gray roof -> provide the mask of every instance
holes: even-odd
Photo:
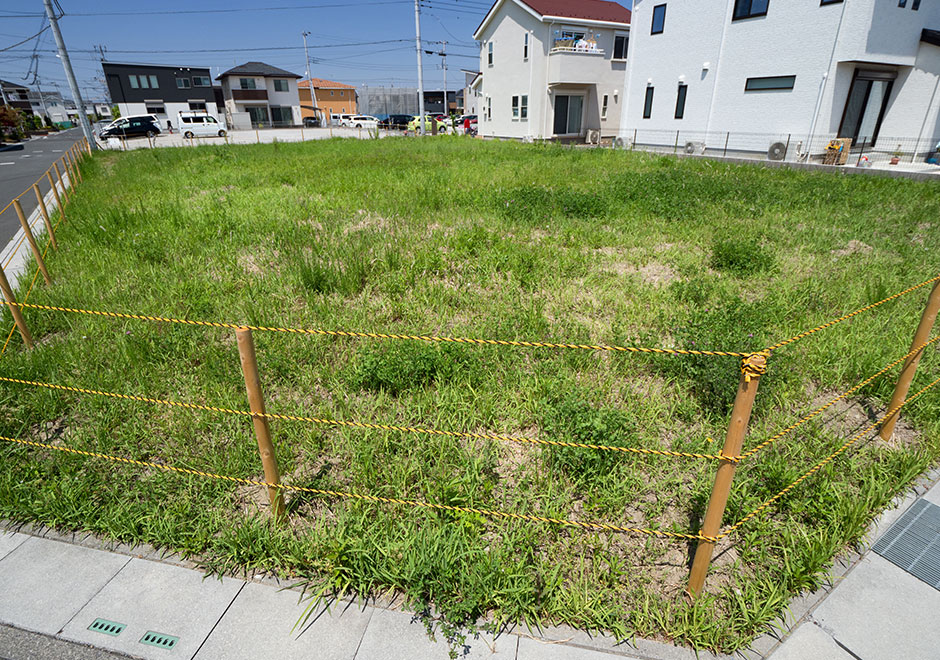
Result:
[[[0,79],[0,86],[6,88],[29,89],[26,85],[19,83],[12,82],[5,80]]]
[[[299,79],[301,76],[267,64],[262,62],[252,61],[235,67],[220,74],[216,79],[218,80],[225,76],[236,75],[252,75],[268,77],[289,77]]]

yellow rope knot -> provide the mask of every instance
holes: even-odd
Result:
[[[745,382],[749,383],[752,378],[764,375],[767,371],[767,363],[768,351],[761,352],[752,354],[745,357],[742,361],[741,371],[745,378]]]

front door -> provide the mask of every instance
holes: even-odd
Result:
[[[569,135],[580,134],[581,130],[584,97],[579,95],[555,95],[553,134],[558,135]]]
[[[854,79],[848,95],[842,121],[839,132],[839,137],[853,138],[853,142],[863,141],[873,145],[877,139],[890,96],[896,72],[856,70]]]

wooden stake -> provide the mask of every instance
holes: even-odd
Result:
[[[259,130],[256,126],[256,143],[260,144],[260,135]]]
[[[61,173],[59,169],[58,164],[54,162],[53,167],[57,175],[58,183],[62,190],[62,195],[66,203],[69,201],[68,193]],[[60,208],[64,214],[64,206],[60,206]]]
[[[20,308],[11,304],[8,306],[16,326],[20,333],[25,345],[30,350],[33,346],[33,340],[22,316]],[[6,300],[10,303],[16,303],[14,294],[2,268],[0,268],[0,288]]]
[[[61,200],[59,194],[58,189],[51,175],[51,171],[47,169],[46,175],[51,187],[56,201],[56,205],[62,217],[62,222],[66,221],[65,211]]]
[[[918,327],[911,347],[912,351],[928,341],[940,309],[940,280],[933,285],[927,304]],[[893,410],[899,406],[905,401],[920,360],[924,352],[923,349],[907,359],[900,373],[888,410]],[[880,437],[885,441],[890,440],[898,419],[899,410],[884,421],[880,430]]]
[[[15,199],[13,203],[18,216],[27,239],[30,245],[39,268],[47,284],[51,284],[51,279],[47,270],[40,250],[32,232],[22,208],[18,199]]]
[[[74,173],[76,177],[76,182],[79,183],[83,181],[82,174],[81,174],[77,159],[75,158],[74,154],[70,154],[69,159]]]
[[[54,249],[58,249],[57,243],[55,238],[54,231],[48,211],[38,185],[34,184],[33,189],[37,198],[38,204],[44,219],[47,231],[50,237],[51,243]]]
[[[73,191],[76,183],[76,178],[73,173],[71,169],[71,162],[68,156],[67,151],[63,156],[62,160],[63,164],[63,170],[68,177],[68,184],[69,188]]]
[[[741,454],[743,443],[760,379],[760,373],[742,372],[722,455],[735,457]],[[719,466],[701,532],[703,536],[715,537],[719,532],[730,491],[736,466],[735,462],[723,460]],[[698,544],[692,566],[687,592],[693,599],[701,593],[712,556],[715,542],[702,540]],[[766,367],[766,357],[761,354],[756,354],[745,359],[760,370]]]
[[[255,350],[251,330],[247,328],[236,329],[237,342],[251,411],[255,415],[265,413],[264,399],[259,377]],[[263,466],[266,483],[275,484],[280,483],[275,450],[271,437],[267,417],[253,416],[254,429]],[[282,490],[268,486],[268,494],[275,520],[282,521],[285,516],[285,508]]]

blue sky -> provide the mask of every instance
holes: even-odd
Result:
[[[117,0],[58,0],[65,15],[59,22],[84,97],[89,100],[104,99],[100,55],[94,52],[99,44],[106,48],[105,56],[109,61],[208,66],[214,75],[244,61],[260,60],[304,76],[303,30],[310,32],[311,75],[356,85],[416,86],[414,0],[271,0],[267,4],[254,0],[229,0],[124,2]],[[448,88],[455,89],[463,84],[462,68],[474,69],[478,62],[472,34],[490,5],[489,0],[422,0],[422,39],[448,42]],[[43,0],[4,0],[0,9],[0,49],[8,47],[42,29]],[[65,95],[70,96],[50,29],[40,36],[38,70],[43,90],[57,86]],[[31,80],[22,80],[29,70],[36,38],[21,46],[0,52],[0,78],[30,85]],[[423,55],[425,88],[441,89],[443,73],[440,56]],[[145,15],[139,12],[189,12],[195,10],[218,10],[214,13],[176,13]],[[440,50],[440,46],[425,43],[425,49]],[[194,52],[202,49],[218,49],[222,52]],[[155,53],[160,50],[185,52]],[[272,49],[248,51],[252,48]]]

